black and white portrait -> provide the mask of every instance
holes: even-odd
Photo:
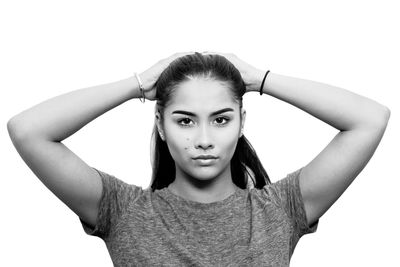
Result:
[[[1,50],[1,155],[4,172],[1,197],[2,266],[394,266],[397,262],[399,183],[395,170],[399,131],[398,108],[400,45],[398,38],[399,8],[391,1],[338,1],[331,3],[316,1],[212,1],[190,2],[175,1],[16,1],[0,4]]]

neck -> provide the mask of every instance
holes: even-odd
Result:
[[[185,199],[197,202],[204,203],[209,203],[219,201],[224,199],[228,197],[233,194],[238,187],[232,182],[231,174],[230,169],[230,165],[223,173],[222,173],[216,177],[205,180],[201,180],[197,178],[188,176],[189,175],[182,173],[177,167],[176,170],[177,170],[175,179],[168,187],[171,192]]]

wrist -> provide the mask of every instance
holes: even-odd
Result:
[[[257,77],[257,86],[255,90],[257,91],[255,92],[259,92],[261,91],[262,93],[263,88],[261,88],[262,86],[265,87],[265,82],[264,80],[264,84],[262,84],[265,76],[268,70],[260,70],[259,72],[258,70]]]
[[[129,83],[130,93],[129,91],[130,99],[136,98],[140,98],[141,97],[140,86],[139,88],[139,83],[135,76],[134,75],[127,78],[127,82]]]
[[[269,89],[267,88],[271,88],[271,77],[275,75],[273,72],[272,74],[269,70],[264,73],[264,75],[265,79],[261,89],[261,85],[260,84],[260,89],[259,91],[261,95],[265,93],[265,94],[269,94]]]
[[[260,95],[261,95],[265,92],[266,82],[268,78],[270,71],[269,69],[268,71],[266,71],[262,80],[259,91]]]
[[[261,87],[262,81],[265,75],[266,71],[262,70],[255,70],[253,73],[251,82],[250,83],[247,89],[248,92],[252,91],[253,92],[259,92]],[[265,82],[264,85],[265,87]]]

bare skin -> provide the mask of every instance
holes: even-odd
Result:
[[[189,200],[205,203],[213,202],[224,199],[233,193],[237,187],[232,180],[230,168],[230,161],[235,151],[236,145],[242,133],[245,116],[245,110],[240,109],[239,103],[232,100],[230,89],[218,82],[212,80],[194,79],[180,85],[174,93],[173,99],[164,112],[164,122],[162,127],[157,113],[158,129],[162,129],[161,135],[167,143],[170,152],[175,162],[176,172],[175,180],[169,186],[172,192]],[[218,158],[205,163],[192,158],[203,154],[216,156]],[[225,109],[225,112],[214,113]],[[240,111],[242,114],[243,120],[240,119]],[[193,114],[183,114],[189,112]]]
[[[34,173],[43,183],[50,190],[74,212],[88,224],[94,226],[97,219],[98,207],[102,191],[101,180],[97,173],[80,158],[64,145],[62,141],[102,114],[131,99],[140,97],[139,86],[134,76],[119,81],[73,91],[50,99],[28,109],[10,119],[7,126],[10,137],[19,154]],[[309,225],[313,224],[338,199],[369,161],[383,136],[390,116],[390,110],[375,101],[340,88],[317,82],[270,73],[267,78],[262,92],[293,105],[336,128],[339,132],[325,148],[309,163],[305,166],[300,174],[300,186],[305,205],[306,214]],[[219,140],[212,127],[210,114],[211,106],[206,109],[197,111],[199,125],[192,139],[186,145],[199,148],[210,147],[218,148],[212,140]],[[249,92],[258,91],[266,71],[255,68],[232,54],[220,54],[232,62],[241,73]],[[140,74],[145,90],[145,95],[148,100],[155,100],[154,84],[163,69],[173,60],[188,53],[177,53],[158,62],[150,68]],[[204,169],[201,176],[197,177],[211,182],[205,183],[212,194],[207,197],[215,197],[219,192],[224,196],[230,194],[232,189],[223,190],[219,184],[229,177],[224,163],[217,168]],[[184,183],[186,177],[182,171],[177,181],[176,192],[181,193],[190,189],[196,200],[204,200],[205,196],[200,188],[194,184]],[[240,128],[236,122],[236,138]],[[168,141],[168,129],[164,130]],[[226,145],[224,149],[228,151],[231,146]],[[235,138],[234,133],[229,138]]]

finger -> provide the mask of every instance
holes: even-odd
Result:
[[[206,51],[202,52],[202,54],[221,54],[221,53],[213,51]]]
[[[196,53],[194,52],[179,52],[174,54],[165,60],[169,63],[175,60],[175,59],[188,55]]]
[[[196,53],[193,51],[189,51],[191,52],[179,52],[174,54],[173,57],[181,57],[187,55]]]
[[[218,55],[223,56],[227,58],[230,58],[230,54],[229,53],[225,53],[212,51],[205,51],[201,54],[206,55]]]

